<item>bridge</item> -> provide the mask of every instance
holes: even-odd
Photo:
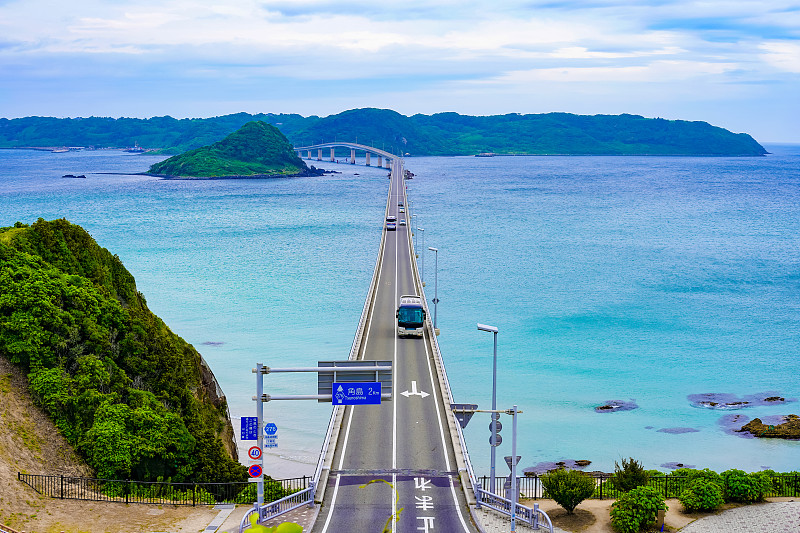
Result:
[[[335,148],[345,148],[350,150],[350,155],[347,161],[351,164],[355,164],[356,152],[364,152],[366,166],[371,166],[371,156],[376,156],[377,160],[376,167],[390,169],[392,162],[402,158],[399,156],[391,153],[384,150],[361,144],[350,142],[331,142],[293,148],[299,157],[303,158],[303,152],[306,152],[306,159],[312,160],[312,153],[316,150],[316,161],[323,161],[323,150],[330,149],[328,162],[336,162],[335,153]]]
[[[380,157],[391,157],[391,177],[382,224],[383,229],[374,272],[349,357],[353,361],[392,361],[392,398],[378,405],[334,406],[312,485],[308,489],[279,501],[266,504],[259,510],[261,522],[304,505],[321,505],[312,529],[312,533],[368,532],[477,533],[477,510],[488,508],[505,515],[514,514],[518,523],[553,532],[546,513],[517,504],[481,488],[474,473],[461,428],[452,410],[453,398],[419,274],[410,226],[398,223],[395,230],[389,230],[384,221],[389,216],[410,221],[411,209],[407,199],[402,158],[370,147]],[[401,295],[420,294],[426,314],[421,338],[398,337],[396,313]],[[357,146],[352,143],[329,143],[318,147]],[[240,531],[247,529],[249,516],[245,514]]]

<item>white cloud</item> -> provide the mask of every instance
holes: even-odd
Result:
[[[761,57],[766,63],[779,70],[792,73],[800,73],[800,43],[788,41],[774,41],[763,43],[760,47],[762,51]]]

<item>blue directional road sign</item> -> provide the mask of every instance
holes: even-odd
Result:
[[[381,382],[334,382],[332,389],[332,405],[368,405],[381,403]]]
[[[258,440],[258,428],[257,417],[241,417],[241,441],[250,440]]]

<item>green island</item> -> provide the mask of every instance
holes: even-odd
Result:
[[[250,121],[223,139],[208,146],[194,149],[152,165],[149,170],[149,174],[171,177],[255,177],[307,175],[310,168],[299,158],[286,138],[276,127],[261,121]]]
[[[98,245],[84,229],[63,219],[48,221],[41,219],[30,225],[16,223],[14,227],[0,228],[0,357],[6,358],[26,374],[32,395],[68,441],[100,478],[145,481],[238,482],[247,480],[246,468],[238,463],[227,404],[212,372],[199,353],[150,311],[133,278],[117,256]]]
[[[324,117],[289,114],[256,114],[240,113],[208,118],[176,119],[168,116],[145,119],[96,117],[80,118],[27,117],[11,119],[0,118],[0,148],[75,146],[102,148],[139,146],[158,153],[176,154],[215,143],[251,121],[261,121],[276,127],[297,147],[339,140],[371,145],[391,152],[421,156],[451,156],[483,153],[531,155],[666,155],[689,156],[762,156],[768,152],[747,133],[737,133],[699,121],[669,120],[628,114],[614,115],[578,115],[566,113],[526,114],[513,113],[489,116],[473,116],[450,113],[406,116],[388,109],[363,108],[350,110]]]

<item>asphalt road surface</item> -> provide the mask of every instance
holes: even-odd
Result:
[[[393,360],[393,399],[378,405],[350,406],[346,407],[322,509],[313,529],[315,533],[376,532],[472,533],[477,531],[471,522],[459,478],[441,395],[435,384],[436,377],[428,338],[400,338],[396,334],[396,312],[400,295],[417,293],[414,283],[409,239],[411,227],[398,225],[396,231],[387,231],[374,305],[366,329],[364,360]],[[393,165],[387,214],[409,220],[409,213],[398,213],[398,202],[406,202],[400,162]]]

